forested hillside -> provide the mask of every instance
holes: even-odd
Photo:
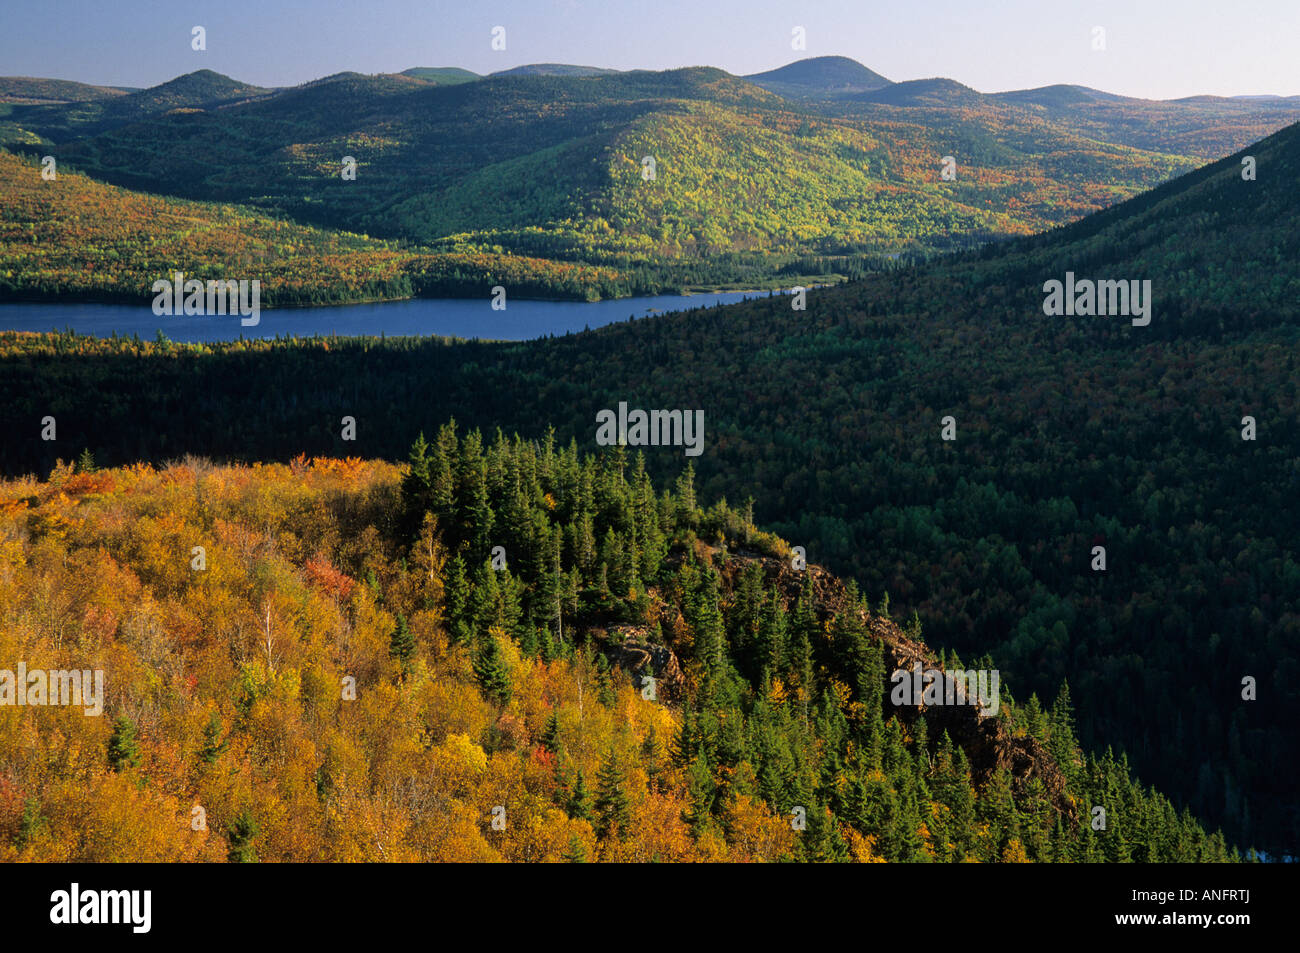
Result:
[[[119,88],[96,86],[72,81],[26,77],[0,77],[0,104],[24,104],[89,102],[97,100],[118,98],[127,94],[127,90]]]
[[[527,267],[540,275],[542,296],[576,296],[563,262],[609,269],[603,276],[585,272],[589,297],[701,287],[772,287],[855,275],[884,256],[921,256],[1063,225],[1239,147],[1300,116],[1300,101],[1155,103],[1083,92],[1084,103],[1038,91],[989,97],[949,79],[892,83],[851,60],[806,60],[747,80],[713,68],[620,72],[538,65],[481,78],[455,69],[418,68],[395,74],[340,73],[290,89],[264,90],[206,70],[121,96],[30,80],[3,81],[17,94],[85,95],[84,101],[0,103],[0,142],[33,158],[48,155],[100,181],[155,194],[254,207],[299,223],[406,242],[465,257],[508,254],[555,263]],[[413,294],[472,293],[452,282],[412,282]],[[72,282],[54,285],[65,296],[87,294]],[[343,157],[355,159],[356,178],[343,177]]]
[[[261,282],[262,304],[267,307],[406,298],[415,295],[484,295],[493,285],[508,285],[514,294],[579,299],[626,292],[628,277],[613,269],[511,255],[420,250],[361,235],[302,225],[247,207],[164,198],[106,185],[64,168],[52,182],[42,178],[40,165],[0,150],[0,190],[5,200],[0,209],[0,299],[52,300],[67,297],[105,301],[150,302],[152,284],[177,272],[196,279],[255,278]]]
[[[1057,122],[1065,123],[1082,134],[1105,141],[1120,141],[1140,149],[1159,149],[1213,161],[1274,130],[1283,122],[1294,121],[1293,109],[1300,105],[1300,98],[1231,98],[1203,96],[1166,101],[1137,99],[1077,86],[1053,86],[994,94],[989,99],[1010,103]]]
[[[990,652],[1019,694],[1051,698],[1066,675],[1080,698],[1079,734],[1086,748],[1125,750],[1139,775],[1241,843],[1293,854],[1297,848],[1296,777],[1273,767],[1300,756],[1292,726],[1300,716],[1300,565],[1295,497],[1300,455],[1295,358],[1300,332],[1295,273],[1299,129],[1292,127],[1246,150],[1257,161],[1257,179],[1243,180],[1241,156],[1233,156],[1120,206],[1055,232],[923,267],[901,267],[850,285],[813,291],[803,313],[781,298],[616,325],[587,334],[514,345],[405,340],[254,342],[199,346],[0,334],[0,406],[6,414],[0,461],[7,473],[44,472],[89,447],[103,463],[160,462],[197,450],[221,459],[286,460],[297,453],[402,457],[415,426],[431,431],[452,413],[469,426],[505,427],[539,439],[552,424],[561,440],[592,446],[596,411],[618,405],[703,408],[707,433],[697,481],[705,499],[754,500],[754,518],[857,583],[874,604],[888,592],[899,617],[918,611],[930,643],[970,654]],[[1150,279],[1154,298],[1151,325],[1134,328],[1126,317],[1045,317],[1042,284],[1070,270],[1082,277]],[[678,450],[659,449],[646,458],[650,472],[667,479],[683,461]],[[44,415],[58,417],[58,440],[39,439]],[[339,439],[344,414],[359,422],[355,443]],[[1090,568],[1098,544],[1108,551],[1105,572]],[[954,417],[956,441],[940,439],[944,416]],[[1257,701],[1241,696],[1246,677],[1258,681]],[[1247,415],[1255,420],[1256,440],[1242,440]]]
[[[595,456],[498,435],[492,442],[448,424],[412,448],[407,465],[298,456],[286,465],[219,467],[193,457],[167,467],[97,468],[89,456],[42,479],[0,482],[0,651],[39,667],[102,669],[107,690],[102,717],[67,708],[4,707],[0,712],[0,859],[55,861],[693,861],[1221,861],[1239,856],[1160,795],[1134,782],[1122,757],[1078,750],[1067,687],[1047,711],[1034,695],[1016,705],[1006,684],[996,717],[965,706],[900,706],[887,694],[890,671],[916,663],[962,668],[953,654],[937,660],[919,640],[919,627],[892,624],[888,599],[874,605],[815,566],[797,567],[788,546],[724,503],[699,503],[689,467],[662,491],[621,447]]]
[[[846,96],[890,86],[891,81],[850,58],[841,56],[824,56],[804,59],[773,70],[747,75],[745,79],[787,98],[825,99]]]

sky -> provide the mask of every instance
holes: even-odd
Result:
[[[1194,95],[1300,94],[1300,0],[817,0],[803,3],[775,0],[332,0],[324,2],[269,0],[49,0],[39,3],[4,0],[0,15],[0,73],[76,80],[101,85],[149,87],[195,69],[208,68],[263,87],[292,85],[341,71],[396,72],[415,66],[457,66],[484,73],[529,63],[557,62],[625,69],[709,65],[743,76],[820,54],[849,56],[894,81],[945,75],[987,93],[1067,82],[1155,100]],[[206,51],[191,49],[192,27],[206,30]],[[492,30],[505,27],[505,50],[492,50]],[[807,49],[792,49],[794,28],[803,27]],[[1105,50],[1093,49],[1097,27],[1104,29]]]

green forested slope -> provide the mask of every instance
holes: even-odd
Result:
[[[304,222],[470,254],[502,252],[621,268],[629,277],[617,292],[669,290],[700,283],[770,285],[782,277],[851,275],[883,255],[927,254],[1036,231],[1076,219],[1190,169],[1201,156],[1226,152],[1294,117],[1300,104],[1154,104],[1117,98],[1055,109],[1053,97],[1006,98],[983,95],[950,80],[911,81],[843,95],[787,98],[713,68],[690,69],[560,76],[539,68],[482,78],[428,69],[370,76],[345,72],[290,89],[264,91],[205,70],[113,100],[0,107],[0,136],[30,155],[50,154],[91,176],[132,189],[261,207]],[[808,93],[871,80],[864,66],[806,61],[776,72]],[[340,177],[344,155],[358,162],[355,182]],[[945,155],[956,161],[955,180],[940,177]],[[641,175],[647,155],[656,161],[653,181]]]

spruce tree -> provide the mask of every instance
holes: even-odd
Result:
[[[745,675],[752,678],[758,676],[764,660],[756,655],[756,648],[759,644],[759,632],[764,603],[762,586],[763,578],[762,566],[758,563],[751,563],[743,572],[727,617],[727,632],[733,655]]]
[[[402,480],[401,491],[403,533],[408,536],[412,535],[422,522],[424,515],[431,505],[431,489],[428,454],[428,448],[423,432],[420,432],[412,446],[408,458],[408,469]]]
[[[647,783],[650,790],[655,791],[659,790],[663,782],[664,763],[668,754],[653,723],[649,727],[647,735],[641,746],[641,757],[647,777]]]
[[[616,699],[614,691],[608,662],[603,654],[596,656],[596,664],[597,672],[596,677],[597,699],[602,706],[611,707],[615,704]]]
[[[465,561],[458,553],[449,563],[449,569],[445,587],[446,609],[450,640],[454,643],[466,643],[471,640],[473,631],[469,607],[471,588],[467,575]]]
[[[456,487],[453,466],[458,457],[458,439],[456,435],[456,425],[454,419],[440,429],[429,459],[428,466],[431,506],[440,520],[445,521],[454,515]]]
[[[805,855],[808,860],[824,863],[847,863],[852,859],[846,843],[840,831],[836,820],[825,807],[818,805],[811,805],[807,813],[807,829],[802,835]]]
[[[1010,775],[1006,768],[998,766],[993,771],[988,782],[984,785],[977,806],[978,818],[988,823],[999,853],[986,859],[997,860],[1000,852],[1012,838],[1019,838],[1021,833],[1019,813],[1013,795]]]
[[[505,573],[492,569],[490,562],[483,560],[475,574],[469,600],[468,612],[471,631],[477,635],[482,633],[493,627],[504,627],[503,617],[502,589],[497,577]]]
[[[507,570],[496,572],[499,577],[500,607],[499,619],[501,627],[518,643],[523,643],[527,637],[530,626],[527,625],[522,603],[524,586],[522,581]]]
[[[689,800],[689,806],[683,814],[683,820],[689,824],[693,835],[697,840],[709,827],[716,795],[716,786],[706,757],[702,754],[693,760],[687,771],[687,792]]]
[[[18,829],[14,837],[14,844],[20,850],[30,843],[47,824],[41,814],[39,800],[35,797],[29,797],[24,802],[24,806]]]
[[[1036,693],[1031,693],[1022,713],[1022,726],[1029,736],[1040,741],[1045,741],[1047,732],[1047,719],[1042,709]]]
[[[560,731],[557,712],[552,711],[549,717],[541,739],[542,748],[558,756],[563,753],[563,747],[560,737]]]
[[[508,704],[512,693],[510,674],[505,658],[495,634],[489,631],[481,640],[478,653],[473,664],[474,674],[484,694],[501,706]]]
[[[923,771],[928,770],[930,766],[928,728],[924,714],[918,714],[912,728],[912,734],[913,738],[912,749],[915,756],[915,763]]]
[[[580,769],[577,773],[576,780],[566,806],[566,811],[571,818],[592,821],[593,817],[590,795],[586,787],[584,774]]]
[[[558,637],[563,631],[563,606],[566,580],[561,563],[562,541],[562,532],[558,526],[551,532],[545,533],[546,543],[545,565],[541,569],[538,580],[536,601],[538,622],[545,628],[554,630]]]
[[[471,555],[475,561],[488,559],[492,544],[492,532],[496,521],[489,496],[487,469],[482,452],[482,438],[478,431],[471,431],[462,442],[460,448],[460,467],[457,475],[458,493],[457,505],[460,524],[465,527],[465,535]]]
[[[1067,681],[1063,681],[1048,718],[1049,730],[1048,748],[1054,759],[1067,778],[1073,778],[1075,774],[1075,761],[1078,756],[1078,745],[1075,735],[1073,706]]]
[[[716,573],[709,567],[696,573],[694,586],[687,596],[687,621],[693,630],[695,655],[701,666],[704,676],[706,694],[710,695],[724,674],[726,659],[726,638],[724,621],[720,607]]]
[[[398,663],[403,675],[407,672],[411,660],[415,653],[416,645],[414,637],[403,614],[396,613],[396,626],[390,638],[389,655]]]
[[[772,592],[764,608],[760,622],[759,633],[761,663],[773,677],[786,681],[787,631],[787,616],[780,593]]]
[[[118,773],[126,767],[134,767],[138,765],[140,755],[135,724],[123,714],[115,721],[108,745],[107,753],[109,766]]]
[[[677,514],[679,522],[686,526],[693,527],[699,527],[699,516],[694,485],[695,471],[692,463],[688,462],[687,467],[680,476],[675,486],[678,510]]]
[[[571,835],[567,846],[563,856],[565,861],[569,863],[587,863],[586,851],[583,845],[576,835]]]
[[[630,810],[628,798],[624,790],[624,779],[612,746],[605,757],[598,775],[598,791],[595,807],[597,819],[596,829],[598,836],[603,838],[614,832],[620,839],[625,838],[630,820]]]
[[[228,863],[258,863],[258,856],[252,842],[259,832],[258,825],[248,808],[244,808],[227,831],[229,844]]]
[[[218,713],[214,710],[211,714],[208,722],[204,730],[204,742],[199,754],[202,761],[206,764],[214,763],[227,746],[222,740],[222,726]]]

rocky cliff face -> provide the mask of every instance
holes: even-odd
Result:
[[[886,720],[893,711],[909,729],[919,714],[924,713],[931,739],[936,739],[944,732],[969,755],[974,781],[981,786],[995,769],[1002,767],[1011,774],[1013,786],[1018,789],[1039,778],[1049,798],[1068,821],[1077,820],[1077,808],[1065,791],[1065,778],[1051,754],[1033,738],[1013,735],[999,716],[983,714],[978,706],[968,704],[890,705],[891,674],[900,669],[910,673],[918,662],[923,670],[942,669],[937,656],[923,642],[909,637],[896,623],[879,614],[861,614],[869,635],[883,645],[886,674]],[[683,703],[689,686],[670,636],[681,616],[676,607],[653,591],[662,613],[663,642],[652,642],[653,631],[649,626],[615,625],[597,637],[611,663],[621,668],[641,688],[645,675],[655,678],[656,700],[668,705]],[[720,549],[700,545],[697,554],[711,561],[719,573],[724,600],[730,598],[746,568],[756,563],[762,567],[765,586],[776,586],[786,599],[786,608],[792,611],[807,577],[810,581],[819,618],[825,623],[851,603],[842,580],[818,565],[795,571],[790,562],[743,548],[723,555]],[[670,556],[670,561],[681,561],[681,553]]]

